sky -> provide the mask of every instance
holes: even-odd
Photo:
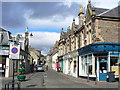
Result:
[[[73,18],[75,18],[75,21],[77,25],[78,23],[78,16],[80,4],[84,6],[84,12],[88,3],[88,0],[48,0],[2,0],[2,4],[0,4],[0,5],[2,8],[1,14],[0,17],[2,14],[2,24],[0,24],[0,27],[2,27],[11,32],[14,34],[20,33],[24,33],[27,26],[29,28],[29,32],[33,34],[33,37],[30,37],[30,45],[36,49],[41,49],[43,54],[46,55],[53,46],[56,40],[59,40],[61,29],[62,28],[64,28],[64,31],[66,31],[68,26],[71,26]],[[111,9],[117,6],[118,6],[118,4],[119,0],[91,0],[91,2],[92,6],[96,7],[103,8]]]

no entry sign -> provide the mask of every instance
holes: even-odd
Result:
[[[18,45],[13,42],[11,42],[10,45],[10,53],[9,58],[14,59],[19,59],[20,53],[20,45]]]

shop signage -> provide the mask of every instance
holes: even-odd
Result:
[[[0,50],[0,55],[9,55],[9,50]]]
[[[74,51],[70,53],[70,57],[72,58],[78,56],[78,51]]]

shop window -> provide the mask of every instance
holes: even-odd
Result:
[[[76,61],[74,61],[74,74],[76,70]]]
[[[111,71],[115,71],[115,76],[119,76],[119,69],[118,64],[119,66],[119,61],[118,57],[111,57],[110,60],[110,69]]]
[[[111,62],[111,66],[118,66],[118,57],[111,57],[111,61],[109,62]]]
[[[92,75],[92,65],[89,65],[89,74]]]
[[[95,57],[95,74],[97,70],[97,57]]]
[[[92,75],[92,57],[90,55],[88,58],[88,65],[89,67],[88,68],[90,69],[88,70],[90,75]]]

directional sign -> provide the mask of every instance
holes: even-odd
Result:
[[[9,58],[14,59],[19,59],[20,53],[20,45],[18,45],[13,42],[11,42],[10,45],[10,53]]]

